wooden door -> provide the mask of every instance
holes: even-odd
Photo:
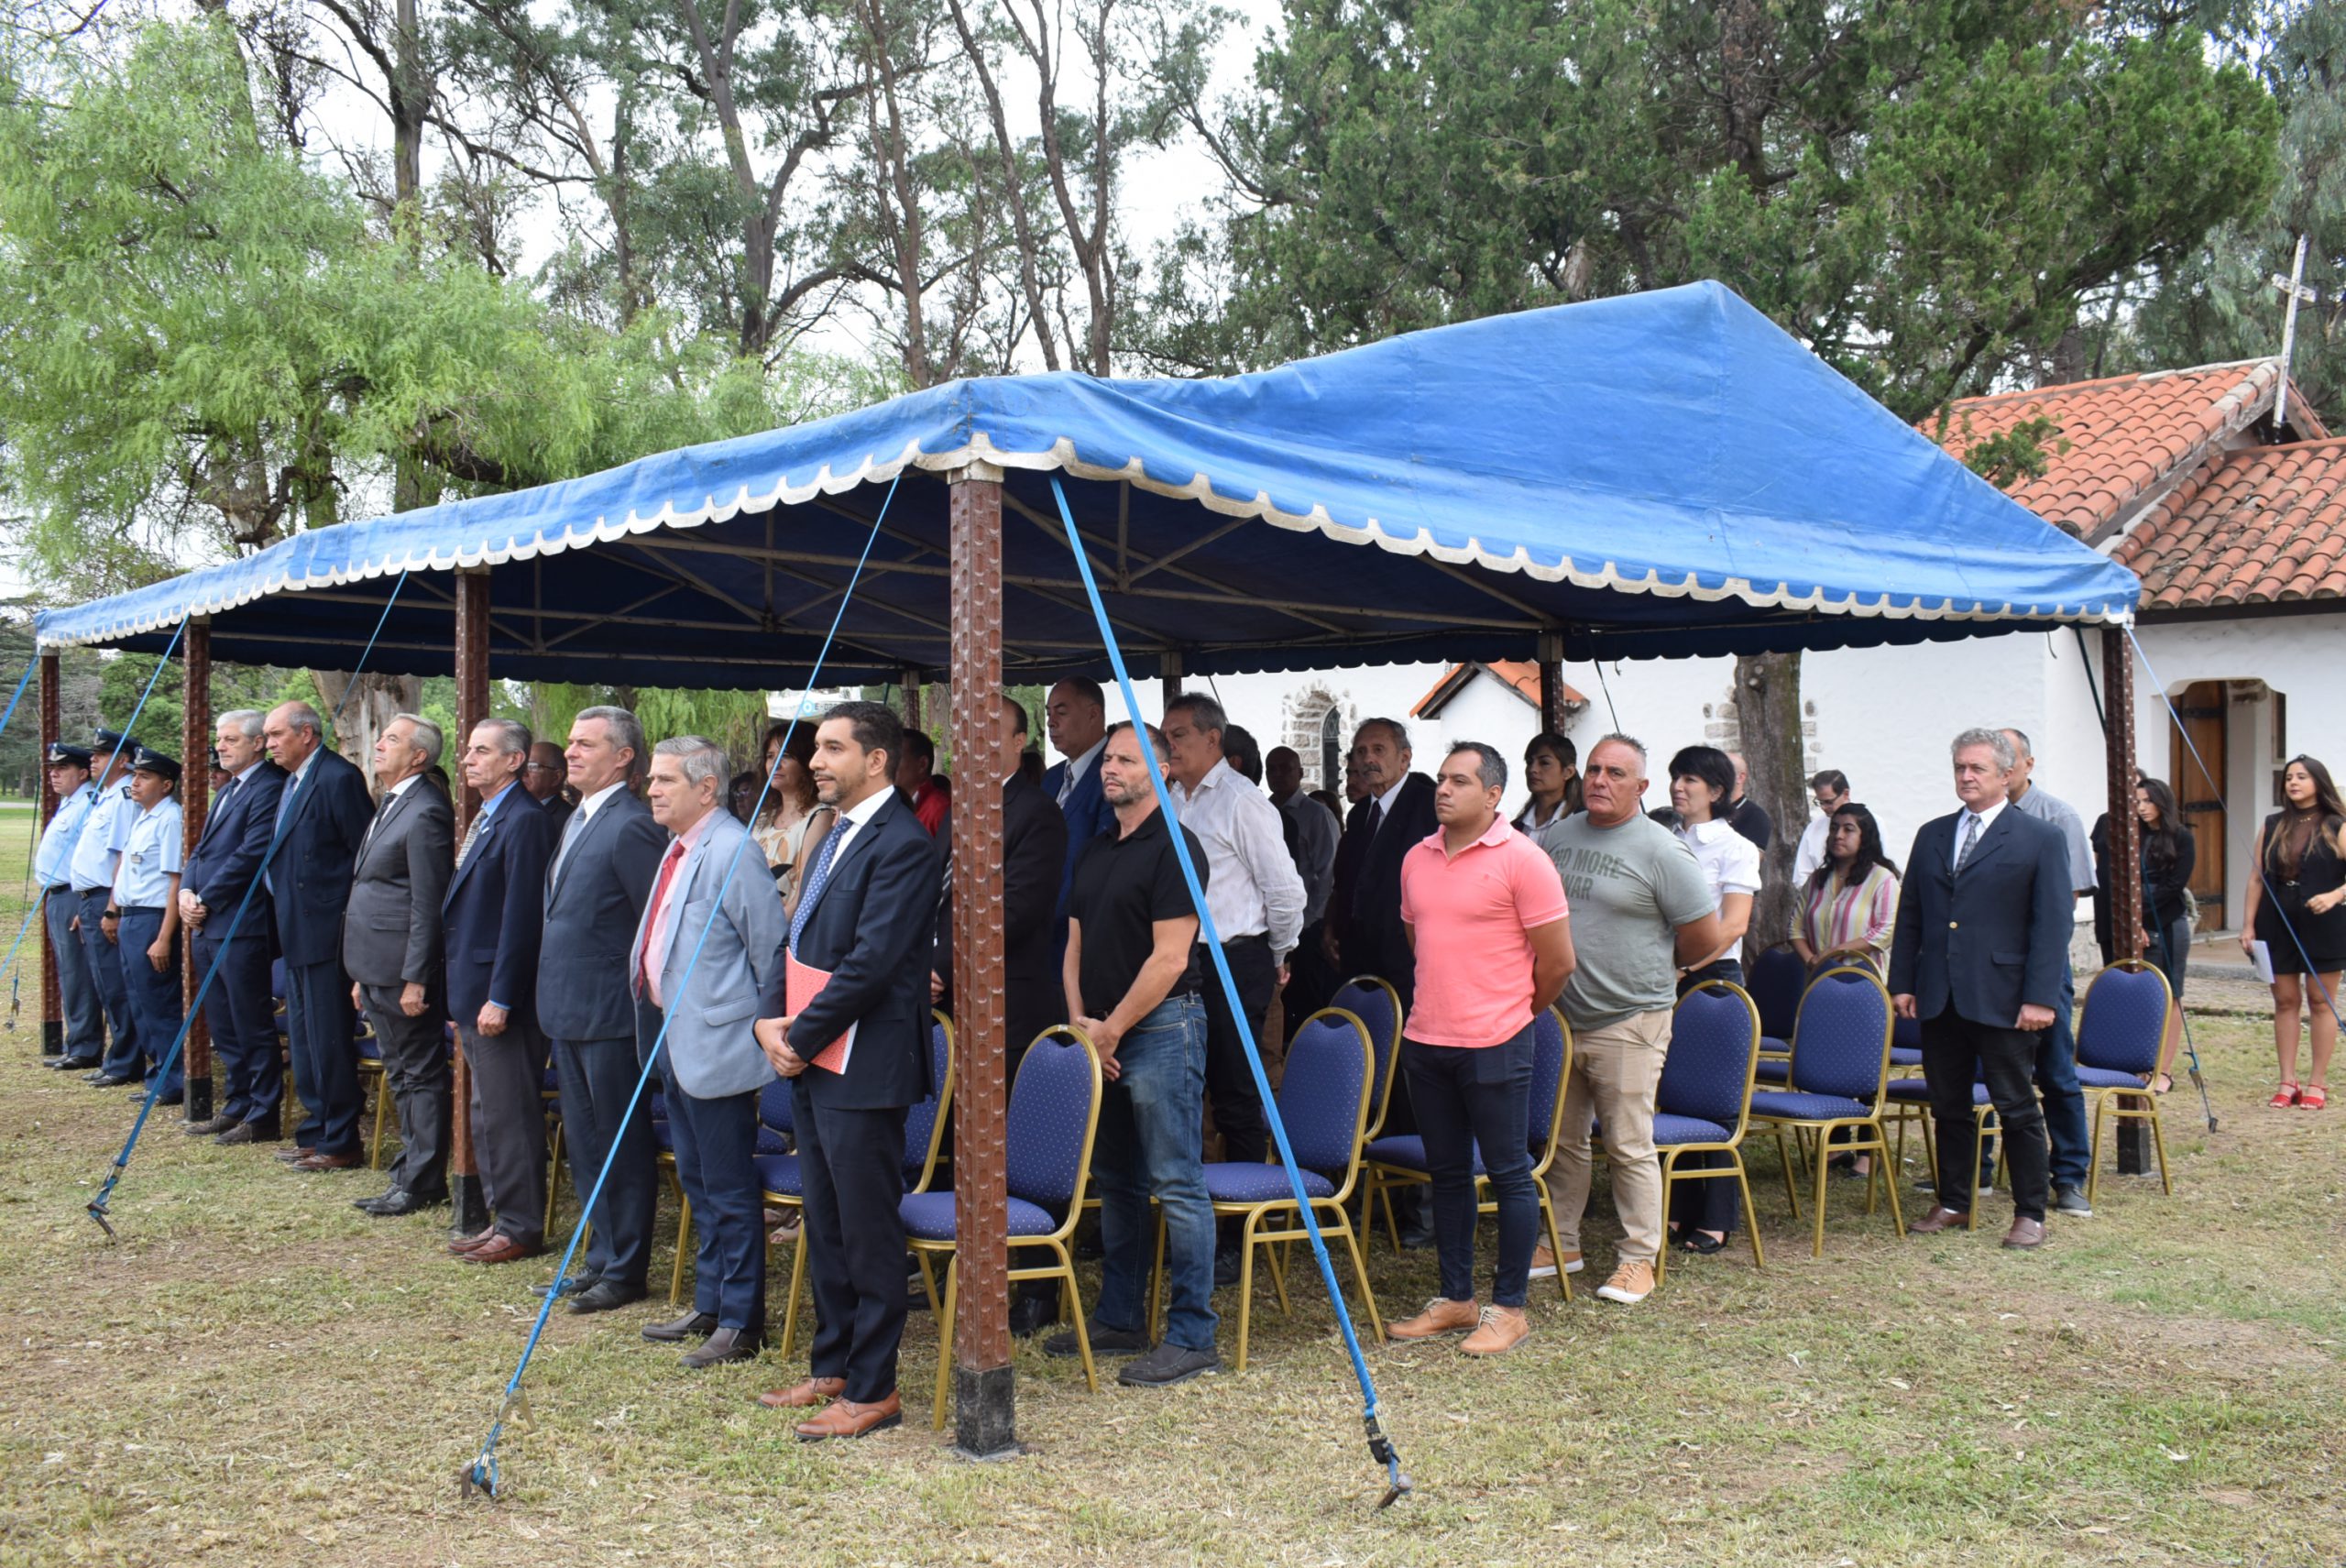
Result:
[[[2200,682],[2189,685],[2176,705],[2182,728],[2170,725],[2171,756],[2170,779],[2186,820],[2196,837],[2196,864],[2190,885],[2200,907],[2199,930],[2209,930],[2230,926],[2225,905],[2227,817],[2221,795],[2227,773],[2228,700],[2224,682]]]

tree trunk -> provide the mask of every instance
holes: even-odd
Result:
[[[312,675],[330,719],[335,749],[372,781],[372,747],[385,727],[399,714],[417,712],[422,703],[422,680],[419,676],[362,673],[356,677],[360,689],[345,700],[354,677],[346,672],[312,670]]]
[[[1744,947],[1747,963],[1759,951],[1789,939],[1796,916],[1796,891],[1792,884],[1792,861],[1811,806],[1805,787],[1806,762],[1799,652],[1783,652],[1738,657],[1733,676],[1741,750],[1749,770],[1748,793],[1769,814],[1776,828],[1763,861],[1763,882]]]

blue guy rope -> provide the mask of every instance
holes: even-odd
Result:
[[[521,1386],[551,1313],[619,1152],[619,1139],[613,1139],[558,1264],[492,1423],[475,1458],[460,1468],[456,1476],[460,1496],[497,1499],[502,1474],[495,1454],[509,1420],[527,1421],[530,1409]],[[837,609],[751,812],[752,821],[771,792],[789,742],[803,717],[902,477],[893,478]],[[707,919],[698,934],[676,988],[680,997],[687,986],[751,839],[746,834],[736,844]],[[622,1126],[634,1116],[663,1047],[669,1020],[663,1010],[663,1019],[620,1120]]]
[[[5,735],[6,728],[14,714],[38,667],[38,657],[37,652],[35,656],[28,661],[26,670],[10,699],[5,711],[0,711],[0,735]]]
[[[104,778],[128,746],[137,720],[177,646],[185,628],[184,619],[155,666],[104,767],[96,771],[95,778]],[[45,906],[47,893],[45,889],[40,898],[35,901],[10,948],[5,961],[0,961],[0,975],[6,975],[13,968],[25,938]],[[76,826],[73,842],[65,848],[68,864],[90,819],[87,812]],[[5,730],[7,715],[0,715],[0,730]],[[13,714],[17,699],[12,698],[7,712]],[[24,682],[20,681],[17,696],[22,696]],[[27,680],[33,670],[27,666]]]
[[[1230,970],[1181,828],[1178,808],[1158,770],[1147,771],[1159,806],[1171,829],[1169,837],[1200,924],[1200,940],[1209,953],[1240,1036],[1271,1132],[1335,1313],[1364,1401],[1363,1418],[1369,1451],[1387,1473],[1388,1487],[1377,1507],[1387,1508],[1413,1489],[1393,1444],[1382,1429],[1378,1395],[1303,1182],[1248,1020]],[[1128,713],[1139,723],[1142,712],[1059,478],[1052,477],[1051,487],[1070,547]]]
[[[2320,976],[2295,923],[2286,916],[2259,854],[2256,870],[2267,900],[2286,929],[2309,978],[2341,1029],[2346,1029],[2346,1017],[2341,1017],[2339,1003]],[[2181,736],[2195,762],[2220,804],[2225,795],[2197,747],[2174,704],[2130,622],[2126,627],[2127,637],[2143,668],[2169,712],[2177,734]],[[2195,1047],[2192,1052],[2196,1071],[2198,1058]]]
[[[185,1010],[181,1025],[152,1078],[133,1124],[101,1188],[84,1211],[103,1231],[110,1242],[116,1238],[108,1210],[110,1198],[126,1171],[132,1153],[159,1101],[161,1089],[186,1040],[253,898],[254,890],[260,886],[294,813],[287,813],[276,826],[271,840],[227,924],[214,961]],[[357,674],[363,672],[409,575],[404,569],[393,586],[377,624],[352,672],[352,677],[330,720],[337,723],[351,695],[358,689]]]

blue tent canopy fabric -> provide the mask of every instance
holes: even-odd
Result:
[[[158,649],[183,616],[210,616],[215,659],[332,667],[349,661],[401,571],[416,573],[385,623],[374,667],[425,674],[452,667],[455,569],[491,566],[491,666],[509,678],[717,688],[787,685],[812,659],[891,479],[904,476],[831,655],[840,680],[948,663],[947,475],[1003,471],[1005,679],[1102,673],[1105,665],[1047,488],[1060,472],[1134,665],[1154,671],[1168,652],[1194,674],[1351,663],[1528,656],[1542,633],[1559,634],[1570,658],[1673,656],[1905,642],[2130,618],[2140,589],[2134,575],[2043,522],[1904,424],[1723,287],[1706,283],[1442,327],[1253,375],[1218,379],[1105,379],[1066,374],[965,379],[823,421],[644,458],[597,475],[300,533],[250,556],[38,619],[41,641]]]

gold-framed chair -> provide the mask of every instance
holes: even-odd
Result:
[[[1749,993],[1735,983],[1713,979],[1689,989],[1675,1003],[1670,1045],[1656,1095],[1653,1140],[1661,1159],[1663,1213],[1669,1215],[1672,1190],[1678,1182],[1733,1179],[1738,1186],[1755,1267],[1764,1267],[1763,1252],[1741,1146],[1749,1124],[1761,1037],[1760,1013]],[[1679,1161],[1688,1155],[1725,1156],[1725,1163],[1682,1169]],[[1664,1278],[1670,1248],[1666,1244],[1656,1255],[1656,1285]]]
[[[2174,998],[2165,975],[2139,958],[2106,966],[2088,986],[2077,1027],[2076,1048],[2077,1078],[2093,1108],[2086,1197],[2090,1206],[2097,1190],[2104,1113],[2116,1122],[2131,1120],[2148,1123],[2165,1194],[2173,1193],[2157,1095],[2146,1081],[2156,1071]]]
[[[1867,1213],[1874,1212],[1877,1189],[1886,1193],[1897,1235],[1905,1234],[1883,1118],[1894,1014],[1890,997],[1877,976],[1868,968],[1846,966],[1819,972],[1803,992],[1794,1029],[1786,1090],[1753,1091],[1749,1117],[1773,1133],[1794,1219],[1801,1215],[1785,1131],[1814,1142],[1814,1228],[1813,1256],[1822,1256],[1828,1169],[1824,1152],[1828,1144],[1837,1152],[1877,1155],[1867,1180]],[[1834,1143],[1834,1134],[1845,1131],[1847,1142]]]

